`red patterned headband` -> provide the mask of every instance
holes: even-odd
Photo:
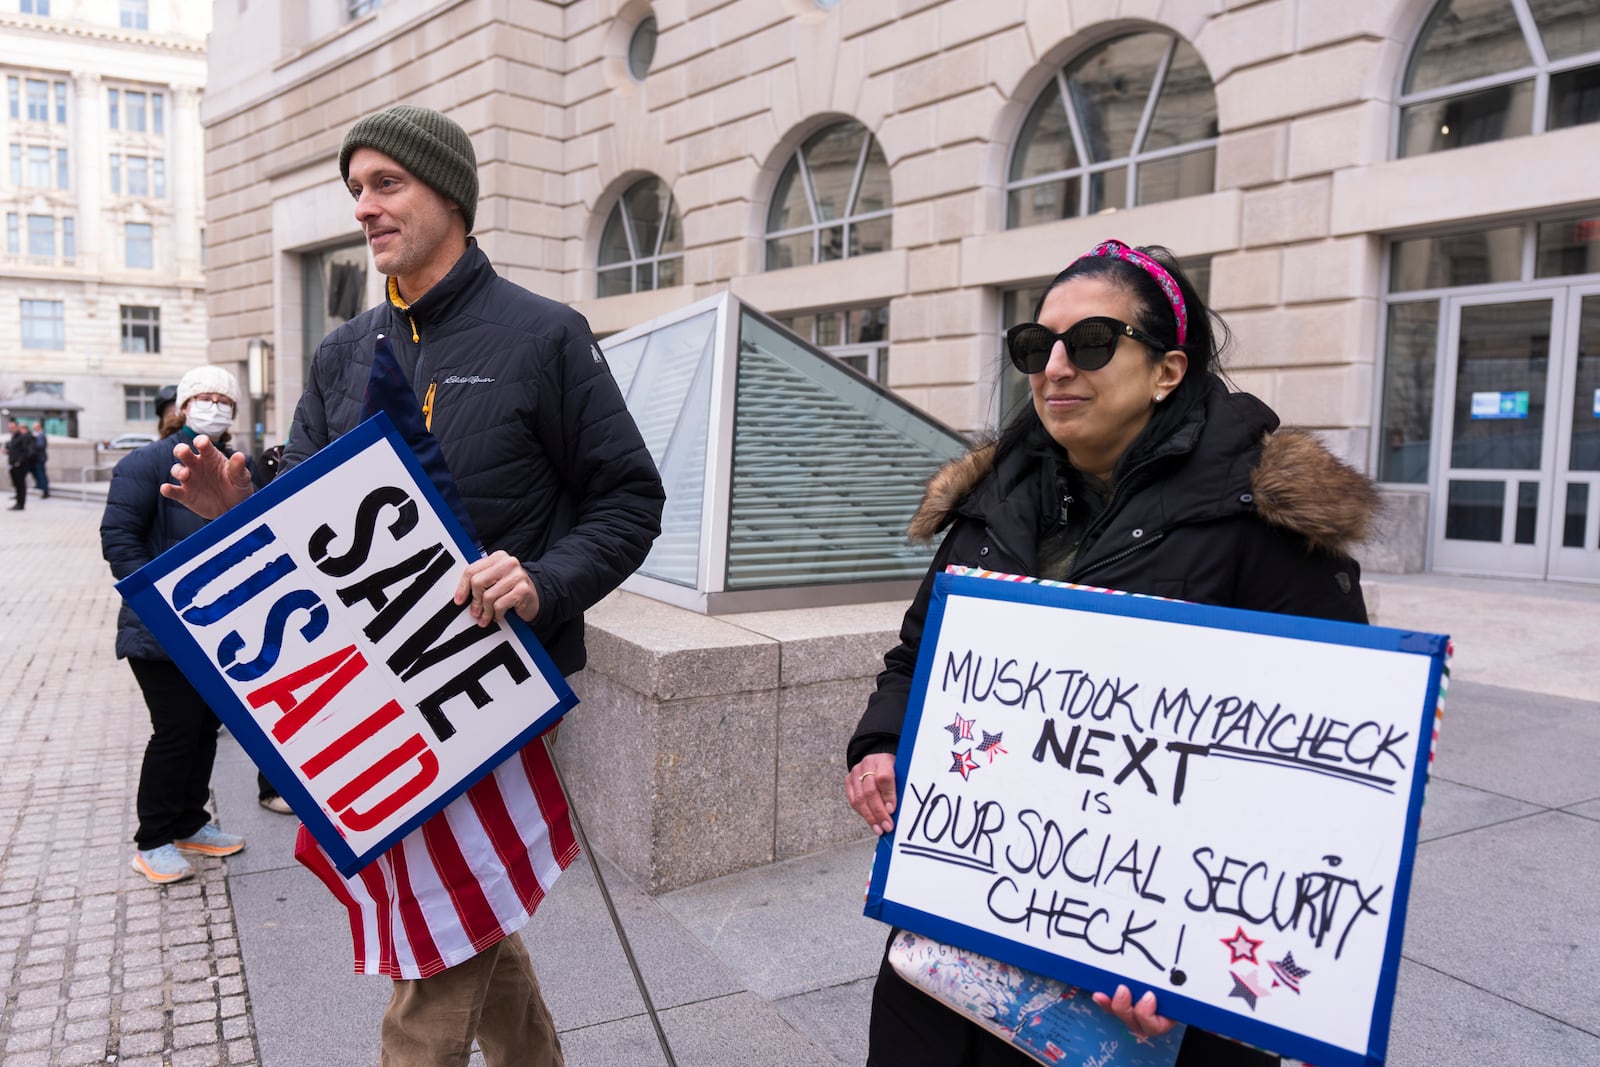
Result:
[[[1177,326],[1177,344],[1180,348],[1186,341],[1187,327],[1186,304],[1180,288],[1170,273],[1150,256],[1117,240],[1107,240],[1094,248],[1089,254],[1079,258],[1109,257],[1124,260],[1148,273],[1155,281],[1166,296],[1175,314]]]

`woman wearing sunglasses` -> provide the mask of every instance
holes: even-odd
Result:
[[[935,574],[954,564],[1234,607],[1366,622],[1357,566],[1346,550],[1363,536],[1378,499],[1370,480],[1337,460],[1308,432],[1278,429],[1278,418],[1261,400],[1226,388],[1218,364],[1227,329],[1201,301],[1169,252],[1107,240],[1052,280],[1030,321],[1006,332],[1010,362],[1028,377],[1032,397],[993,439],[935,474],[908,532],[924,542],[949,529],[903,622],[900,644],[890,652],[848,751],[847,799],[877,834],[893,829],[894,760]],[[1027,1064],[1029,1059],[901,980],[884,960],[874,991],[868,1067]],[[1190,1027],[1178,1066],[1276,1064],[1278,1059]],[[1137,1004],[1123,988],[1095,999],[1139,1034],[1171,1028],[1149,993]]]

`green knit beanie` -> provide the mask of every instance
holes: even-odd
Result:
[[[350,158],[359,147],[370,147],[392,158],[413,175],[460,207],[468,234],[473,230],[478,192],[477,162],[472,144],[462,126],[435,110],[402,104],[393,106],[360,119],[347,133],[342,143],[339,159],[341,176],[348,185]]]

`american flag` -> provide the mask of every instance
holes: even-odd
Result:
[[[303,824],[299,829],[294,854],[348,908],[356,971],[402,979],[425,978],[465,961],[525,926],[558,876],[579,854],[566,803],[542,739],[536,739],[351,878],[343,877]]]

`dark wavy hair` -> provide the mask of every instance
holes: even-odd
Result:
[[[1135,325],[1189,358],[1183,381],[1155,409],[1148,425],[1127,452],[1129,456],[1164,440],[1178,427],[1193,408],[1201,404],[1217,380],[1226,380],[1221,369],[1221,355],[1231,336],[1226,324],[1204,303],[1170,249],[1154,244],[1137,249],[1161,264],[1179,286],[1186,308],[1186,335],[1184,344],[1177,344],[1177,318],[1173,307],[1153,277],[1137,265],[1113,256],[1080,257],[1049,282],[1032,312],[1036,321],[1049,294],[1061,284],[1080,278],[1101,278],[1133,297],[1136,304]],[[1016,408],[997,436],[997,457],[1023,444],[1045,447],[1050,440],[1030,399]],[[1164,354],[1142,345],[1126,347],[1144,351],[1151,362],[1158,362]]]

